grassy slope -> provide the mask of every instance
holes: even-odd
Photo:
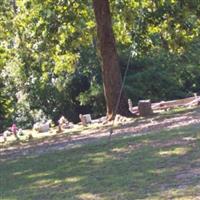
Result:
[[[104,140],[97,144],[86,145],[79,148],[57,152],[37,157],[29,157],[5,161],[0,164],[0,196],[2,200],[30,200],[64,199],[71,200],[82,199],[86,200],[90,199],[101,200],[107,199],[109,200],[148,199],[193,199],[200,195],[200,160],[199,156],[200,142],[200,125],[185,128],[159,132],[144,136],[120,138],[115,138],[109,146]]]

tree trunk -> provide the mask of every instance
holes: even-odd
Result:
[[[104,94],[106,102],[107,114],[108,120],[112,120],[117,113],[125,116],[130,115],[128,108],[128,101],[123,92],[121,94],[121,99],[118,106],[120,107],[116,108],[120,94],[121,89],[122,85],[122,80],[119,63],[115,44],[115,40],[112,27],[111,16],[109,5],[109,0],[93,0],[93,4],[96,21],[98,39],[100,52],[102,60],[102,67],[101,65],[104,90]]]

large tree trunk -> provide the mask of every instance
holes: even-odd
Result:
[[[122,81],[119,63],[115,44],[115,40],[112,27],[111,16],[109,5],[109,0],[93,0],[93,5],[95,14],[97,30],[97,34],[99,43],[99,47],[102,59],[102,67],[101,65],[104,90],[104,94],[106,102],[107,112],[107,116],[110,121],[115,117],[116,113],[126,116],[130,114],[128,110],[128,103],[127,99],[124,94],[124,92],[121,93],[121,98],[118,109],[116,110],[117,103],[120,93],[122,85]]]

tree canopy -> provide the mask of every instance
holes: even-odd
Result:
[[[42,1],[36,0],[2,0],[0,11],[0,74],[0,120],[5,125],[13,120],[25,126],[30,126],[36,119],[39,114],[51,118],[56,121],[61,114],[74,121],[78,121],[78,114],[89,112],[95,117],[100,116],[106,113],[106,106],[103,94],[103,87],[100,66],[101,62],[96,29],[96,24],[92,1],[70,0],[46,0]],[[130,70],[127,77],[125,88],[128,97],[133,99],[135,103],[140,99],[149,98],[153,100],[178,98],[190,95],[194,92],[198,92],[200,84],[200,63],[198,58],[200,41],[199,34],[200,28],[200,0],[109,0],[112,18],[112,25],[115,38],[121,73],[123,77],[130,51],[132,56]]]

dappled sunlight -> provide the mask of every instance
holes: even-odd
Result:
[[[81,164],[91,162],[94,164],[100,164],[110,159],[112,159],[112,157],[106,152],[96,152],[98,153],[94,153],[88,154],[86,158],[84,159],[82,159],[78,162]]]
[[[106,158],[100,157],[96,157],[92,159],[93,163],[97,165],[105,162],[105,160],[108,160]]]
[[[168,131],[137,137],[113,138],[111,143],[108,145],[104,142],[85,145],[71,149],[47,154],[36,157],[29,157],[5,161],[0,170],[4,170],[3,179],[8,181],[3,183],[3,187],[0,191],[5,190],[2,197],[9,197],[10,193],[18,198],[15,200],[42,199],[66,199],[85,200],[132,199],[169,199],[181,195],[190,198],[189,190],[197,194],[197,189],[193,190],[197,183],[200,177],[198,149],[197,140],[193,140],[196,136],[196,129],[189,128],[178,131]],[[182,187],[188,189],[188,193],[183,191],[180,195]],[[6,189],[7,185],[11,186],[9,190]],[[14,178],[16,183],[12,183]]]
[[[1,0],[0,9],[0,200],[163,200],[182,199],[191,200],[200,200],[200,38],[200,0],[115,0],[91,0],[87,1],[65,0]]]
[[[183,121],[179,121],[175,124],[169,126],[168,129],[172,129],[181,127],[190,125],[191,124],[198,124],[200,121],[199,119],[195,119],[192,117],[191,117],[188,119]]]
[[[68,129],[62,133],[58,134],[54,134],[57,132],[52,130],[48,133],[33,133],[33,140],[29,141],[27,140],[23,140],[23,136],[19,141],[15,141],[12,145],[9,141],[5,143],[0,143],[1,150],[0,148],[1,155],[5,155],[5,159],[9,159],[11,157],[17,157],[11,153],[14,152],[19,156],[24,155],[35,154],[40,155],[45,153],[52,152],[55,150],[60,150],[79,147],[84,144],[93,143],[98,143],[102,138],[102,140],[108,137],[108,133],[109,131],[107,125],[101,125],[100,127],[91,125],[87,127],[78,126],[71,129]],[[189,121],[193,120],[193,117],[199,119],[199,110],[197,115],[193,116],[193,113],[190,113],[184,117],[185,116],[162,116],[158,119],[154,117],[146,118],[140,118],[132,120],[132,122],[126,123],[124,125],[115,127],[113,134],[112,139],[120,137],[131,137],[140,138],[146,135],[153,135],[157,138],[158,131],[165,129],[167,135],[170,131],[170,135],[165,137],[171,137],[173,135],[187,135],[188,131],[184,129],[184,131],[180,128],[173,129],[169,129],[170,126],[174,124],[180,123],[184,120],[189,122]],[[189,130],[190,128],[194,129],[193,134],[195,133],[195,136],[198,140],[200,137],[198,133],[199,131],[199,124],[196,120],[195,123],[185,128]],[[141,142],[137,145],[130,144],[130,149],[134,150],[139,148],[150,144],[148,141],[142,145]],[[187,140],[186,138],[185,142],[190,142],[193,140]],[[161,138],[164,137],[164,134],[160,134]],[[20,146],[21,148],[17,148]],[[154,144],[151,145],[154,146]]]
[[[38,180],[33,183],[32,186],[38,188],[48,188],[52,187],[50,188],[56,187],[61,184],[62,184],[62,180],[54,179],[41,179],[43,180]]]
[[[49,176],[53,173],[51,172],[43,172],[39,173],[33,173],[29,175],[25,176],[30,179],[41,178]]]
[[[64,181],[68,183],[76,183],[82,180],[84,177],[79,177],[81,176],[77,177],[79,176],[75,177],[67,177]]]
[[[162,190],[162,194],[161,192],[159,192],[151,199],[173,199],[190,200],[199,199],[200,195],[199,188],[200,190],[200,185],[196,185],[191,187],[192,186],[182,185],[178,186],[174,186],[174,188],[166,189],[168,188],[162,188],[162,184],[160,190]],[[152,198],[148,198],[146,199],[150,199]]]
[[[21,171],[18,171],[13,173],[13,176],[19,176],[27,174],[31,172],[31,170],[25,170]]]
[[[125,153],[129,152],[129,150],[126,146],[126,148],[124,147],[120,147],[122,148],[113,148],[112,151],[114,153]]]
[[[162,157],[172,156],[176,155],[174,156],[178,155],[176,156],[180,155],[184,155],[188,153],[191,149],[192,148],[186,147],[177,147],[177,148],[166,150],[162,150],[158,152],[158,156],[159,155]]]
[[[100,198],[98,195],[90,193],[84,193],[76,196],[81,200],[103,200],[103,198]]]
[[[180,171],[176,176],[176,179],[181,181],[183,182],[188,180],[192,177],[194,178],[192,179],[199,178],[200,176],[200,165],[199,167],[195,167],[186,169],[184,171]]]
[[[158,175],[169,173],[172,173],[177,171],[180,170],[180,167],[175,166],[173,167],[169,167],[171,168],[165,167],[167,168],[158,168],[149,170],[148,172],[153,174]]]
[[[130,141],[132,142],[127,141],[126,145],[125,145],[122,147],[115,147],[111,149],[111,152],[115,154],[129,154],[137,150],[145,148],[150,146],[152,142],[152,141],[148,139],[144,139],[142,140],[138,141],[140,142],[136,142]]]

